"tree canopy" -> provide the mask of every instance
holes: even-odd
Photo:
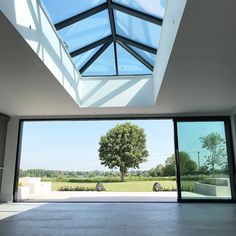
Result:
[[[197,170],[197,163],[191,159],[191,158],[188,153],[187,153],[183,151],[182,150],[179,154],[180,164],[180,169],[181,175],[183,175],[194,174]]]
[[[195,173],[197,169],[197,165],[195,161],[191,160],[189,154],[183,151],[181,151],[180,153],[179,151],[179,156],[180,162],[179,160],[180,166],[180,171],[181,175],[195,174],[193,173]],[[174,154],[172,155],[166,159],[165,163],[164,172],[163,176],[175,176],[176,166],[175,160],[175,156]]]
[[[202,148],[204,148],[209,151],[209,155],[206,155],[206,160],[205,164],[209,169],[212,174],[214,174],[217,166],[222,168],[223,169],[227,165],[226,150],[225,141],[221,136],[220,134],[216,132],[213,132],[203,137],[200,137],[200,140],[202,144]]]
[[[127,173],[129,168],[135,168],[133,169],[139,168],[140,163],[142,163],[146,161],[149,154],[146,145],[146,135],[143,129],[136,125],[129,122],[117,125],[112,129],[107,132],[106,135],[102,136],[99,143],[100,147],[98,151],[99,151],[99,155],[100,159],[102,165],[106,166],[111,169],[119,169],[121,176],[121,181],[125,181],[125,177]]]
[[[164,172],[164,176],[175,176],[176,165],[175,162],[175,154],[172,154],[171,156],[166,159],[165,164]]]

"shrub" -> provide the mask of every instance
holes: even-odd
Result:
[[[205,179],[206,176],[204,175],[183,175],[185,176],[181,176],[181,180],[184,181],[182,180],[191,181],[197,181]]]
[[[63,186],[59,188],[58,191],[96,191],[96,187],[92,187],[78,186]]]
[[[228,181],[227,179],[213,178],[208,178],[206,179],[205,179],[201,181],[199,181],[200,183],[213,185],[220,186],[228,186]]]
[[[171,186],[167,187],[161,187],[161,191],[175,191],[178,189],[174,186]]]
[[[129,181],[170,181],[174,180],[175,182],[176,178],[175,176],[159,177],[151,177],[135,176],[130,176],[126,178],[127,183]]]
[[[56,179],[57,182],[65,182],[65,178],[61,176],[58,176]]]
[[[82,182],[90,183],[107,182],[120,182],[120,181],[119,177],[94,177],[90,178],[72,178],[64,179],[66,180],[62,182],[78,183],[84,183]]]
[[[193,192],[194,190],[193,185],[189,184],[186,184],[181,186],[181,191]]]
[[[18,187],[22,187],[23,185],[23,184],[20,180],[18,183]]]

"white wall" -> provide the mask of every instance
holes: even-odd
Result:
[[[162,28],[161,36],[157,53],[156,62],[154,68],[153,76],[154,80],[153,79],[154,85],[153,83],[154,95],[154,103],[156,103],[157,96],[158,96],[165,73],[169,60],[175,40],[177,33],[185,7],[187,0],[168,0],[168,3],[166,9],[163,23]]]
[[[235,113],[231,115],[231,122],[232,134],[232,138],[234,150],[235,166],[235,170],[236,168],[236,113]],[[236,179],[236,176],[235,177]]]
[[[81,107],[137,107],[153,106],[153,83],[152,76],[143,76],[142,78],[132,77],[108,78],[88,78],[82,79],[80,83],[80,87]]]
[[[2,183],[0,191],[0,202],[5,202],[12,201],[13,199],[13,189],[14,181],[15,167],[16,161],[17,147],[18,131],[19,123],[19,119],[17,118],[11,118],[8,124],[5,151],[4,163],[4,167],[2,175]]]
[[[6,16],[21,35],[44,63],[55,77],[60,84],[61,84],[74,100],[79,104],[79,96],[78,92],[79,80],[80,76],[75,68],[67,51],[58,36],[55,30],[41,6],[39,1],[35,0],[0,0],[0,9]]]
[[[7,132],[7,125],[9,118],[1,114],[0,115],[0,188],[1,190],[2,176],[2,175],[4,167],[4,159],[5,151],[5,147]]]

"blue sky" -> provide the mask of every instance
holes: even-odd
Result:
[[[110,129],[114,127],[118,123],[123,123],[128,122],[122,120],[104,121],[64,121],[24,122],[21,158],[21,169],[39,168],[61,170],[108,170],[108,169],[100,165],[98,153],[99,143],[100,137],[106,133]],[[173,124],[172,120],[131,120],[131,122],[140,126],[145,130],[147,137],[147,146],[150,155],[147,162],[140,165],[140,170],[147,170],[161,163],[164,163],[165,159],[174,153],[173,130]]]
[[[112,34],[110,25],[108,9],[105,9],[59,30],[58,31],[59,35],[68,47],[68,51],[72,52],[96,41]],[[121,36],[128,38],[151,47],[158,48],[159,41],[162,27],[158,25],[133,16],[114,9],[113,11],[116,33]],[[93,8],[106,2],[106,0],[59,0],[43,0],[42,2],[53,24],[59,23],[69,18]],[[111,44],[83,73],[84,76],[99,75],[115,75],[116,73],[114,50],[114,44]],[[119,75],[140,74],[151,74],[150,70],[118,44],[116,44],[117,48],[118,66]],[[114,0],[114,2],[122,5],[148,14],[162,19],[164,16],[167,0]],[[89,51],[81,54],[72,59],[78,68],[82,68],[85,63],[93,55],[98,51],[100,47],[97,47]],[[151,54],[137,48],[132,47],[134,51],[135,51],[141,55],[152,64],[154,64],[155,54]]]
[[[213,132],[217,132],[224,139],[225,139],[225,135],[224,122],[215,121],[212,122],[182,122],[178,123],[178,125],[179,151],[183,151],[188,152],[189,156],[190,154],[191,159],[197,162],[198,158],[198,151],[199,153],[200,161],[200,165],[204,164],[206,160],[205,155],[206,157],[209,153],[207,150],[202,148],[202,144],[199,137],[203,137]]]

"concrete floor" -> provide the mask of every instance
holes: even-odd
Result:
[[[15,204],[8,204],[0,205],[0,214],[7,216],[0,221],[0,236],[34,236],[38,235],[67,236],[74,235],[78,236],[83,235],[105,236],[122,235],[143,236],[147,235],[190,236],[208,236],[212,235],[217,236],[229,236],[236,235],[236,204],[201,204],[197,203],[193,204],[163,203],[67,203],[65,204],[61,203],[39,204],[27,203],[19,203]],[[9,216],[9,212],[15,212],[15,215]]]

